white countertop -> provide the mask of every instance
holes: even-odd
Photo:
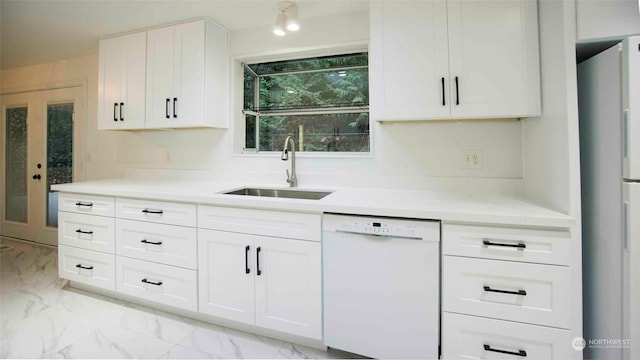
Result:
[[[297,190],[333,190],[333,193],[320,200],[310,200],[260,197],[221,194],[226,191],[247,187],[281,188],[256,184],[234,184],[211,182],[179,181],[140,181],[124,179],[109,180],[53,185],[51,189],[63,192],[184,202],[211,205],[318,213],[324,212],[441,220],[450,223],[472,223],[558,227],[569,227],[575,223],[575,219],[567,215],[538,206],[520,198],[494,194],[469,195],[447,192],[413,191],[378,189],[330,188],[323,189],[313,188],[293,188]]]

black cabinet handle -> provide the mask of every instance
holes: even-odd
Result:
[[[93,231],[84,231],[80,229],[78,229],[74,232],[82,234],[93,234]]]
[[[260,256],[259,256],[261,251],[261,247],[257,247],[257,253],[256,258],[257,264],[257,268],[256,273],[257,271],[257,276],[259,276],[263,273],[262,272],[260,268]]]
[[[80,264],[77,264],[76,267],[82,269],[89,270],[91,270],[95,267],[91,266],[86,267]]]
[[[487,351],[499,353],[506,354],[523,357],[527,357],[527,354],[525,350],[518,350],[518,352],[514,352],[510,351],[497,349],[491,348],[491,346],[486,344],[483,344],[485,352],[486,351]]]
[[[123,114],[122,116],[124,105],[124,104],[122,101],[120,104],[119,114],[120,112],[120,121],[124,121]]]
[[[456,93],[456,105],[459,105],[459,83],[458,76],[455,77]]]
[[[154,210],[144,209],[143,208],[142,213],[149,214],[163,214],[163,210]]]
[[[32,176],[32,179],[36,180],[40,180],[41,179],[41,175],[40,174],[36,174]]]
[[[483,241],[483,245],[488,246],[510,247],[524,249],[526,248],[526,244],[524,243],[510,244],[506,243],[498,243],[494,242],[484,239]]]
[[[141,240],[141,243],[149,244],[154,245],[162,245],[162,241],[156,242],[149,241],[145,239]]]
[[[162,281],[155,282],[147,280],[146,278],[145,278],[141,280],[141,282],[157,286],[161,286],[163,283]]]
[[[118,120],[116,114],[118,103],[114,103],[113,118],[113,120],[117,122]]]
[[[177,98],[173,98],[173,117],[176,118],[177,118],[176,109],[177,100],[178,100]]]
[[[169,106],[170,100],[168,97],[166,100],[166,104],[165,108],[166,118],[168,119],[170,118],[169,113]]]
[[[446,106],[445,95],[445,79],[443,76],[441,79],[442,97],[442,106]]]
[[[76,205],[77,206],[92,207],[93,205],[93,203],[86,203],[80,202],[76,202],[75,206]]]
[[[524,290],[511,291],[507,290],[492,289],[490,286],[483,286],[484,291],[487,292],[492,292],[509,294],[526,296],[527,294],[528,293]]]
[[[248,263],[248,255],[250,250],[250,246],[247,245],[245,248],[245,273],[248,274],[250,273],[250,271]]]

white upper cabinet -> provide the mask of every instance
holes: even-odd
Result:
[[[429,1],[377,1],[371,3],[371,47],[370,51],[372,118],[379,121],[392,120],[468,119],[483,118],[513,118],[540,115],[540,86],[537,5],[534,0],[501,1],[467,0]]]
[[[228,71],[227,48],[227,32],[215,24],[201,20],[148,31],[147,52],[147,128],[210,127],[227,127]]]
[[[146,32],[143,32],[101,40],[99,46],[99,56],[98,123],[98,129],[133,129],[145,127],[145,93],[146,45]]]

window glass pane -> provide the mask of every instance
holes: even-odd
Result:
[[[5,195],[6,193],[5,206],[5,214],[6,220],[26,223],[28,222],[27,193],[27,177],[26,173],[27,167],[27,107],[22,107],[18,108],[10,108],[6,110],[6,146],[5,150],[6,172]]]
[[[267,110],[280,110],[338,107],[363,106],[369,104],[368,77],[368,68],[363,68],[333,71],[310,72],[260,77],[260,111]]]
[[[244,75],[244,100],[243,109],[254,109],[255,105],[255,84],[256,76],[246,69],[245,68]]]
[[[47,226],[57,226],[58,223],[57,218],[58,193],[51,190],[51,185],[69,183],[73,181],[73,104],[60,104],[48,105],[47,110]]]
[[[245,149],[256,149],[256,116],[250,115],[246,115],[245,136]]]
[[[259,75],[266,75],[278,73],[297,71],[302,71],[320,69],[329,69],[345,67],[364,66],[368,65],[368,53],[358,53],[352,54],[298,59],[249,65],[254,72]]]
[[[260,116],[260,151],[281,151],[284,145],[285,138],[290,135],[294,136],[298,151],[319,152],[368,152],[370,148],[369,139],[369,115],[366,111],[359,113],[333,114],[296,115],[274,116]]]

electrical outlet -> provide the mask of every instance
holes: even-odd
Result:
[[[472,150],[470,151],[463,151],[462,166],[465,169],[480,169],[482,166],[482,162],[481,151]]]

